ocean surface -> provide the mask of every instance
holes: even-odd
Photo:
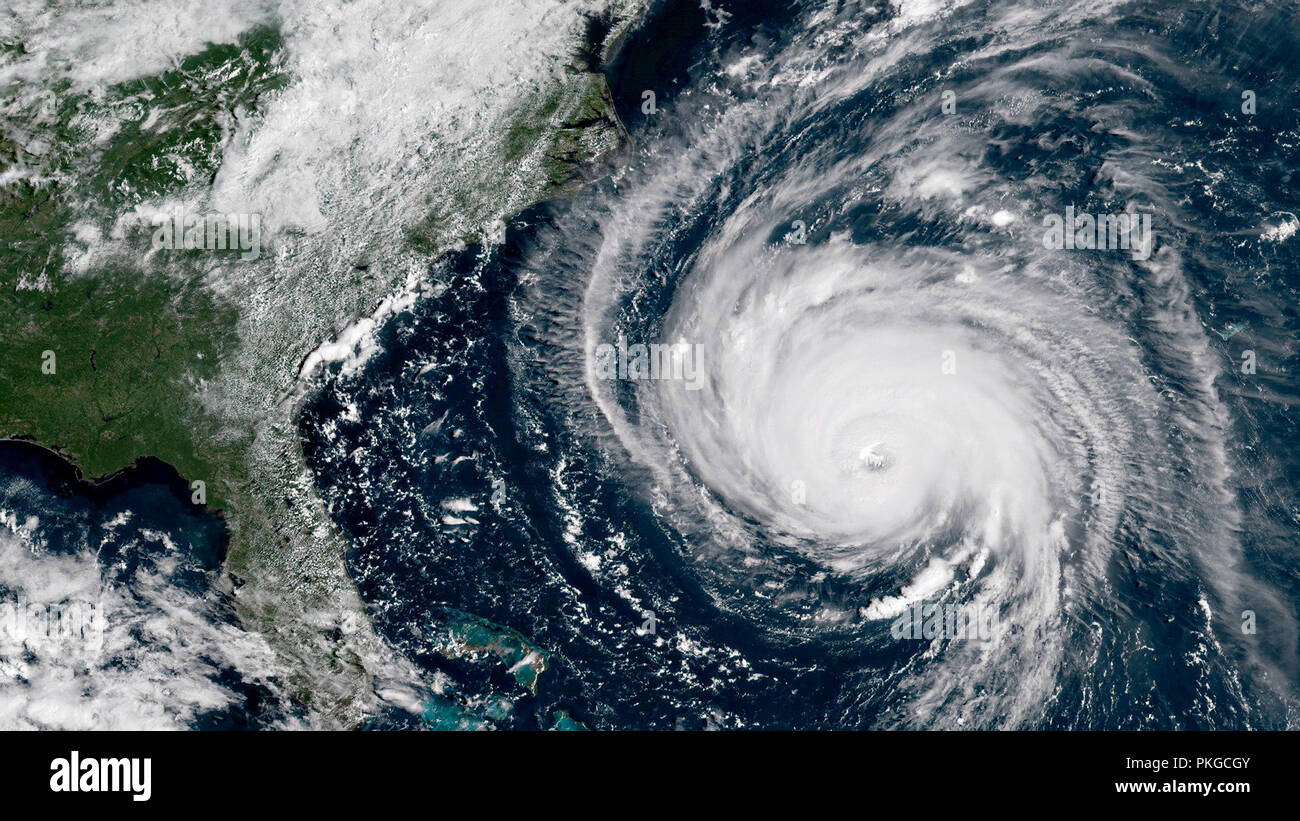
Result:
[[[1300,17],[1281,3],[712,2],[661,2],[606,71],[631,144],[597,169],[582,194],[528,209],[495,242],[430,262],[424,295],[380,328],[364,359],[327,365],[305,403],[299,427],[317,489],[350,542],[347,565],[379,633],[415,663],[426,684],[419,698],[390,699],[372,728],[1295,729],[1300,681],[1300,424],[1300,266],[1296,191]],[[142,623],[182,626],[184,652],[124,684],[137,694],[174,679],[181,695],[158,699],[158,723],[259,727],[293,718],[257,638],[236,630],[219,574],[223,532],[161,468],[91,491],[24,445],[0,450],[0,505],[4,592],[46,565],[124,600]],[[1125,238],[1087,230],[1054,243],[1050,227],[1083,214],[1130,220]],[[934,612],[980,614],[980,635],[954,635],[951,622],[912,635],[900,621]],[[32,700],[58,668],[33,660],[13,683]],[[628,364],[637,345],[675,345],[651,371]],[[9,719],[40,721],[34,700]]]
[[[348,564],[381,633],[470,701],[511,704],[496,726],[547,727],[558,710],[591,728],[1291,728],[1297,684],[1297,380],[1296,149],[1294,15],[1274,4],[664,4],[630,42],[608,74],[634,146],[585,194],[522,214],[499,246],[469,249],[432,267],[433,292],[382,330],[377,354],[329,379],[301,420],[321,494],[354,545]],[[536,695],[523,691],[501,663],[442,655],[448,622],[464,612],[517,632],[550,654]],[[704,385],[603,373],[601,345],[673,343],[700,350]],[[1150,235],[1122,248],[1049,247],[1046,215],[1147,215]],[[891,628],[918,603],[991,612],[993,638],[896,638]]]
[[[30,443],[4,442],[0,444],[0,725],[7,729],[248,729],[281,724],[294,713],[273,675],[270,649],[239,627],[230,595],[220,577],[228,536],[223,519],[192,503],[190,488],[169,466],[149,458],[97,485],[84,482],[65,460]]]

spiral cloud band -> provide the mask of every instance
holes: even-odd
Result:
[[[705,8],[670,70],[636,64],[637,42],[610,72],[633,145],[606,178],[571,200],[530,211],[492,253],[468,253],[438,269],[439,283],[360,376],[342,375],[320,406],[311,452],[318,475],[352,477],[357,492],[330,478],[322,492],[360,546],[352,565],[364,596],[384,602],[377,625],[405,647],[433,642],[410,624],[446,625],[450,608],[512,627],[550,654],[533,709],[600,727],[1234,728],[1292,726],[1300,668],[1296,655],[1293,488],[1286,482],[1294,385],[1254,370],[1258,354],[1281,374],[1293,343],[1283,313],[1250,314],[1292,287],[1282,164],[1296,117],[1280,114],[1249,148],[1265,160],[1218,172],[1243,143],[1238,75],[1202,46],[1205,34],[1250,42],[1214,10],[1128,4],[900,3]]]

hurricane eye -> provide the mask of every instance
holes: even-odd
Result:
[[[893,458],[882,443],[873,443],[863,447],[859,452],[858,457],[865,469],[872,472],[880,472],[888,469],[892,464]]]

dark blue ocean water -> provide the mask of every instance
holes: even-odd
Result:
[[[287,708],[274,681],[260,680],[263,671],[248,669],[236,648],[241,630],[221,574],[228,538],[224,520],[190,501],[190,489],[170,466],[148,458],[96,485],[83,481],[74,468],[53,453],[25,442],[0,442],[0,507],[7,521],[1,533],[0,604],[51,613],[72,613],[71,607],[96,608],[103,621],[73,637],[53,635],[33,624],[7,638],[0,686],[6,705],[7,727],[88,728],[190,727],[201,729],[252,729],[284,718]]]
[[[660,3],[606,72],[632,144],[597,168],[606,175],[573,199],[537,205],[510,223],[503,243],[429,262],[430,292],[379,330],[377,351],[357,370],[330,367],[302,411],[302,440],[322,498],[352,545],[346,561],[377,630],[444,691],[421,710],[388,706],[373,727],[450,726],[465,717],[503,728],[697,728],[992,727],[1142,729],[1294,728],[1300,679],[1300,493],[1298,214],[1297,14],[1284,4],[969,4],[935,8],[907,3]],[[866,326],[900,345],[937,327],[974,339],[977,353],[1017,377],[976,383],[1013,424],[968,406],[903,406],[1008,446],[1006,473],[954,459],[935,484],[952,478],[965,495],[924,538],[849,544],[791,527],[762,477],[766,456],[786,454],[781,436],[744,438],[708,421],[746,412],[733,403],[686,404],[640,385],[590,380],[585,345],[745,320],[780,283],[825,285],[828,308],[768,313],[776,352]],[[0,503],[24,579],[41,566],[70,591],[104,590],[121,616],[108,653],[72,669],[31,659],[2,685],[20,689],[28,723],[74,724],[111,714],[116,693],[146,704],[158,725],[267,726],[288,713],[257,639],[239,631],[219,572],[225,538],[221,522],[189,506],[183,482],[152,462],[95,489],[79,483],[57,460],[27,445],[0,446]],[[993,601],[1007,630],[992,647],[895,640],[872,607],[911,588],[937,557],[956,570],[953,583],[930,599],[953,604]],[[1155,217],[1153,263],[1118,255],[1045,254],[1037,238],[1042,214],[1120,212],[1129,204]],[[1007,492],[1008,509],[1052,517],[1059,543],[1016,532],[973,559],[958,548],[985,538],[979,504],[992,476],[1031,479]],[[508,652],[461,653],[452,644],[469,626],[505,647],[536,646],[545,659],[533,693]],[[905,289],[882,280],[840,293],[822,276],[838,267],[896,269]],[[34,698],[62,680],[103,682],[86,717],[66,700]],[[833,381],[820,394],[796,397],[811,415],[876,396]],[[710,336],[709,362],[726,363],[733,338]],[[790,249],[785,238],[796,219],[807,226],[806,243]],[[735,282],[752,287],[733,300],[711,295]],[[689,439],[726,444],[707,460]],[[1255,113],[1242,110],[1243,90],[1256,94]]]
[[[357,374],[330,377],[301,419],[309,460],[333,516],[354,542],[348,564],[380,632],[427,669],[449,675],[462,702],[508,700],[514,707],[492,721],[502,727],[548,727],[558,709],[595,728],[946,726],[939,714],[917,712],[917,688],[940,663],[921,647],[889,641],[885,626],[852,619],[827,630],[809,626],[817,613],[855,611],[909,583],[918,561],[883,566],[869,580],[830,571],[806,550],[789,549],[749,512],[733,510],[764,558],[752,573],[709,555],[707,529],[664,500],[653,471],[625,454],[583,383],[580,341],[589,277],[618,233],[617,209],[652,188],[674,156],[727,154],[701,170],[698,188],[655,189],[644,241],[625,270],[633,282],[615,301],[610,322],[631,337],[655,338],[695,264],[749,200],[800,178],[807,190],[766,239],[775,245],[795,218],[810,225],[809,246],[934,250],[1015,261],[1020,251],[943,208],[889,196],[899,169],[949,161],[907,143],[918,100],[955,90],[961,167],[977,169],[981,190],[1030,198],[1043,213],[1119,211],[1130,197],[1157,214],[1160,247],[1177,255],[1177,282],[1123,259],[1106,258],[1081,286],[1097,296],[1077,309],[1138,347],[1124,374],[1098,367],[1084,393],[1147,432],[1126,442],[1116,472],[1098,457],[1072,479],[1118,487],[1112,523],[1102,532],[1103,506],[1067,518],[1056,607],[1041,635],[1010,650],[998,673],[970,673],[965,699],[988,705],[952,726],[1133,729],[1292,726],[1297,681],[1297,380],[1300,280],[1295,243],[1260,237],[1297,209],[1292,180],[1297,158],[1295,17],[1281,6],[1118,5],[1009,38],[1011,4],[971,3],[938,20],[900,30],[907,7],[849,3],[820,18],[801,5],[717,3],[709,16],[694,3],[662,3],[607,73],[634,147],[609,162],[618,171],[573,200],[544,204],[518,217],[499,248],[472,248],[430,268],[439,290],[382,329],[379,350]],[[550,654],[537,695],[527,694],[496,660],[447,659],[434,638],[457,613],[471,613],[523,635]],[[777,64],[812,42],[798,57],[809,78],[795,92],[736,80],[746,58]],[[995,705],[1017,703],[1016,653],[1029,670],[1041,645],[1056,654],[1041,692],[1015,717]],[[908,42],[904,56],[873,56],[845,30]],[[611,389],[629,419],[642,420],[646,396],[625,384]],[[1128,379],[1157,385],[1153,407],[1125,408]],[[867,166],[860,177],[836,169],[872,152],[913,159]],[[1240,111],[1245,87],[1269,104],[1252,117]],[[1238,367],[1247,349],[1268,365],[1247,376]],[[702,485],[665,491],[705,494],[702,466],[685,468]],[[656,90],[657,113],[642,113],[643,90]],[[945,680],[962,680],[961,661],[945,661]],[[753,598],[767,584],[780,591],[775,605]],[[1259,621],[1258,633],[1239,630],[1246,609]],[[1065,340],[1087,351],[1090,331]],[[1217,477],[1220,446],[1229,470]]]

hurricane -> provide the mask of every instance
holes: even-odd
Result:
[[[348,565],[379,632],[427,673],[424,708],[395,708],[385,721],[437,723],[455,715],[510,728],[569,721],[596,728],[1293,729],[1297,694],[1295,403],[1297,273],[1291,176],[1300,124],[1288,104],[1300,73],[1285,52],[1297,30],[1294,12],[1274,3],[979,2],[662,3],[606,69],[629,141],[580,194],[525,211],[499,237],[433,263],[417,300],[384,326],[362,360],[331,366],[302,414],[301,432],[319,491],[352,544]],[[504,666],[461,651],[466,620],[502,632],[490,647]]]

